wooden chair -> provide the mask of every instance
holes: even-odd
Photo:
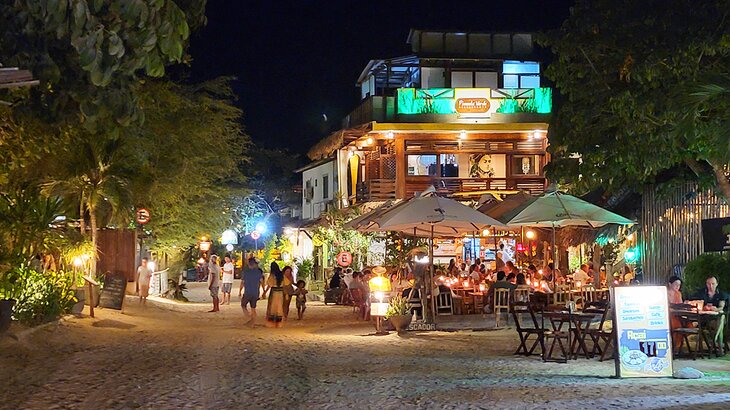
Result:
[[[544,335],[545,331],[538,321],[531,303],[527,302],[514,302],[510,305],[515,324],[520,340],[520,344],[514,355],[518,354],[528,356],[532,355],[536,348],[540,346],[542,355],[545,351]],[[527,343],[532,335],[536,337],[528,351]],[[527,326],[523,326],[522,318],[527,314],[529,319]]]
[[[703,338],[706,345],[711,346],[707,339],[707,332],[703,331],[702,326],[702,319],[696,307],[694,307],[691,313],[681,315],[680,320],[683,324],[681,328],[676,328],[671,330],[673,341],[676,335],[681,341],[678,346],[675,346],[674,356],[679,356],[682,352],[682,348],[686,343],[687,349],[687,354],[691,356],[692,360],[695,360],[698,354],[702,357],[705,355],[702,348]],[[695,351],[692,350],[689,339],[690,335],[696,337],[696,342]],[[690,323],[696,323],[696,327],[691,327]]]
[[[499,327],[500,320],[500,316],[503,311],[509,313],[510,304],[510,289],[503,288],[499,288],[494,290],[493,311],[495,315],[495,326]],[[509,316],[508,314],[506,321],[509,324]]]
[[[474,305],[474,309],[475,313],[484,313],[484,296],[482,295],[474,295],[473,298]]]
[[[585,313],[594,313],[598,314],[599,320],[596,326],[592,326],[586,329],[585,332],[593,344],[592,355],[600,354],[602,362],[605,358],[608,350],[612,342],[611,338],[613,333],[612,330],[608,330],[605,328],[608,315],[610,311],[610,307],[607,301],[593,301],[587,303],[583,310]]]
[[[417,321],[419,318],[423,319],[423,306],[419,296],[418,290],[411,288],[407,294],[407,298],[409,309],[411,313],[414,317]]]
[[[525,285],[520,285],[515,289],[514,294],[514,301],[517,302],[529,302],[530,291],[530,287]]]
[[[586,285],[581,288],[581,296],[583,304],[583,306],[585,306],[592,302],[596,301],[596,290],[594,286],[590,285]]]
[[[353,289],[349,289],[350,297],[352,301],[353,313],[358,313],[357,318],[361,319],[365,318],[367,310],[367,304],[365,298],[364,298],[362,289],[356,288]]]
[[[436,315],[453,315],[452,299],[451,294],[443,292],[437,295],[436,302]]]

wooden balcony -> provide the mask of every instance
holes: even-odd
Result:
[[[342,128],[346,129],[373,121],[382,122],[388,122],[394,120],[395,114],[395,98],[390,96],[370,96],[361,102],[361,104],[357,107],[347,116],[342,121]]]
[[[439,194],[445,196],[453,196],[457,194],[463,198],[473,197],[477,198],[487,191],[524,191],[536,196],[543,194],[547,186],[546,178],[538,176],[532,177],[490,178],[420,178],[409,177],[406,181],[406,194],[409,198],[433,185]],[[357,195],[357,201],[383,201],[396,198],[396,183],[394,179],[372,179],[358,184]]]

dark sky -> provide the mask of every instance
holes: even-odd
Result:
[[[208,19],[208,26],[193,35],[190,51],[193,57],[193,80],[203,80],[222,75],[233,75],[239,79],[234,85],[240,99],[238,103],[244,111],[244,124],[249,135],[258,143],[268,147],[287,148],[297,152],[304,152],[329,131],[338,129],[340,120],[358,104],[360,91],[354,87],[357,78],[369,59],[393,57],[410,54],[410,48],[405,42],[410,28],[486,31],[533,31],[556,28],[568,14],[572,1],[563,0],[507,1],[458,1],[452,0],[430,1],[277,1],[209,0],[206,12]],[[323,114],[327,115],[329,123],[323,123]]]

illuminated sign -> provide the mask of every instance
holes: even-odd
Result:
[[[552,92],[550,88],[540,87],[542,88],[520,89],[461,88],[437,88],[429,89],[401,88],[397,90],[397,114],[455,114],[460,118],[489,118],[494,113],[510,114],[517,113],[528,113],[547,114],[552,112]]]
[[[337,262],[341,267],[345,267],[349,266],[352,262],[353,258],[351,253],[346,251],[341,251],[336,257]]]
[[[146,224],[150,222],[151,216],[149,211],[145,208],[141,208],[137,210],[136,215],[136,220],[138,224],[142,225]]]
[[[616,356],[616,369],[618,377],[672,377],[672,352],[667,293],[666,288],[661,286],[631,286],[614,288],[615,313],[614,324],[616,336],[615,345],[618,352]]]

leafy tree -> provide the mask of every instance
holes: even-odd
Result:
[[[131,173],[125,160],[122,141],[118,139],[113,139],[105,141],[96,139],[88,139],[70,150],[70,157],[56,160],[62,167],[58,179],[52,179],[44,184],[44,190],[47,194],[77,199],[79,204],[81,233],[85,234],[84,214],[88,211],[91,228],[92,248],[96,253],[98,246],[99,213],[104,210],[109,210],[114,217],[118,217],[121,212],[129,209],[130,199],[130,193],[128,183]],[[95,272],[95,256],[91,263],[91,272]]]
[[[117,133],[120,127],[144,119],[137,100],[140,74],[158,78],[165,74],[165,64],[185,62],[189,59],[184,53],[191,29],[204,25],[205,0],[17,0],[0,4],[0,60],[7,65],[30,66],[34,74],[41,82],[41,86],[33,89],[28,105],[48,120],[65,122],[74,125],[82,122],[87,130],[94,132]]]
[[[626,186],[636,187],[657,181],[657,177],[671,171],[688,168],[694,171],[696,178],[720,187],[726,199],[730,201],[730,189],[723,170],[728,162],[727,142],[702,127],[692,127],[693,132],[684,132],[678,125],[688,116],[686,98],[689,87],[709,74],[730,71],[730,2],[726,0],[697,1],[685,0],[650,0],[639,2],[628,0],[578,0],[560,29],[550,33],[542,41],[551,48],[557,59],[547,68],[546,75],[555,83],[560,95],[550,132],[552,162],[548,166],[548,175],[559,182],[572,182],[575,189],[586,190],[601,186],[610,189]],[[715,115],[705,104],[699,117]]]
[[[127,136],[131,150],[129,155],[135,162],[136,176],[131,183],[135,204],[149,209],[152,215],[151,222],[144,227],[150,230],[155,239],[154,248],[163,251],[185,247],[204,234],[211,235],[218,234],[233,224],[234,200],[247,193],[244,185],[247,179],[240,173],[240,164],[245,161],[249,138],[244,134],[240,124],[241,111],[231,103],[234,95],[229,85],[231,78],[222,78],[195,85],[180,85],[167,81],[149,81],[140,94],[140,104],[144,108],[147,120],[144,126],[130,127]]]

